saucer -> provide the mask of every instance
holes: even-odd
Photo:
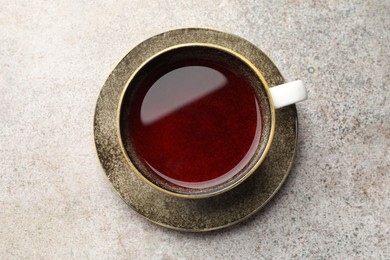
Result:
[[[245,181],[236,188],[217,196],[201,199],[184,199],[165,194],[153,188],[140,179],[131,169],[122,153],[118,140],[115,120],[120,96],[127,81],[135,70],[146,60],[156,53],[173,45],[198,42],[215,44],[229,48],[243,55],[253,63],[262,73],[270,87],[283,84],[284,80],[278,69],[266,55],[255,46],[242,38],[214,30],[206,29],[191,28],[170,31],[153,37],[141,43],[130,51],[116,66],[108,77],[100,93],[96,106],[94,118],[94,136],[97,153],[108,180],[114,189],[127,204],[142,216],[151,221],[162,226],[178,230],[197,232],[214,230],[226,227],[242,221],[257,212],[269,202],[278,191],[289,174],[295,154],[297,141],[297,114],[295,105],[276,110],[276,126],[273,144],[260,168]]]

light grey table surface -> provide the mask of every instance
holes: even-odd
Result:
[[[32,258],[41,259],[285,259],[293,258],[336,259],[390,259],[390,3],[386,1],[172,1],[24,1],[0,0],[0,259]],[[260,47],[277,65],[287,80],[302,79],[308,88],[309,100],[297,105],[299,117],[299,147],[293,170],[282,189],[267,207],[250,219],[229,229],[210,233],[198,234],[176,232],[149,223],[125,205],[106,183],[94,148],[92,123],[95,104],[102,84],[112,68],[133,46],[156,34],[181,27],[210,27],[244,37]]]

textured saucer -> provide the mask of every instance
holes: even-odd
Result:
[[[157,224],[174,229],[188,231],[206,231],[218,229],[232,225],[250,216],[266,205],[279,189],[288,175],[292,165],[295,153],[297,140],[297,115],[295,105],[276,110],[276,129],[273,144],[265,160],[260,168],[254,174],[235,189],[214,197],[203,199],[184,199],[171,196],[158,191],[142,181],[138,176],[132,172],[120,148],[116,131],[115,118],[120,96],[126,82],[135,70],[148,58],[159,51],[174,45],[185,43],[210,43],[226,47],[241,54],[251,61],[262,73],[270,87],[284,83],[284,79],[277,68],[267,56],[255,46],[242,38],[214,30],[190,28],[171,31],[155,36],[143,42],[130,51],[119,63],[110,74],[103,87],[97,102],[94,120],[94,134],[97,153],[110,183],[128,205],[145,218]]]

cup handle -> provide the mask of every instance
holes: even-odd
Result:
[[[302,81],[300,80],[295,80],[297,81],[290,82],[270,88],[270,90],[274,104],[275,109],[290,105],[299,102],[303,101],[307,99],[307,91]]]

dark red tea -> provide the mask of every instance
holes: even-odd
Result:
[[[261,133],[261,115],[258,101],[252,86],[244,76],[230,68],[215,63],[198,60],[186,60],[186,62],[178,63],[156,72],[138,86],[133,94],[130,106],[129,130],[133,149],[144,166],[168,181],[177,185],[186,187],[201,188],[218,184],[230,178],[239,172],[252,158],[258,146]]]

